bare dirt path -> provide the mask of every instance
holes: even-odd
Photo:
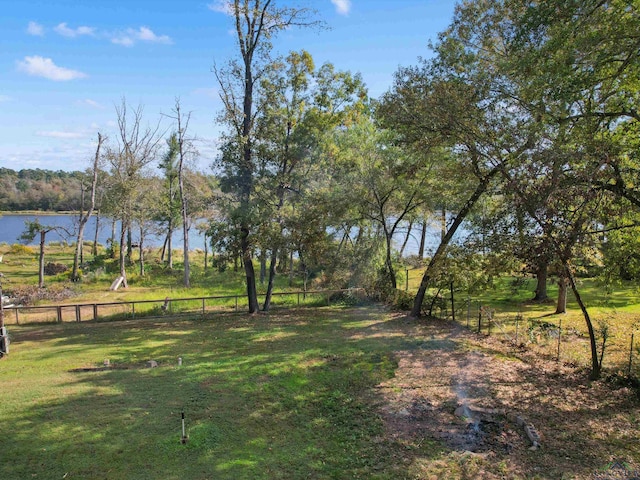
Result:
[[[537,358],[526,351],[471,332],[452,322],[432,320],[418,322],[400,317],[387,327],[400,330],[413,341],[412,348],[395,352],[398,365],[395,377],[379,385],[380,413],[385,423],[387,439],[406,446],[406,454],[401,461],[411,464],[417,478],[573,478],[577,479],[640,478],[640,403],[632,390],[615,386],[605,381],[589,382],[586,373],[548,359]],[[540,448],[536,449],[519,420],[533,425],[540,437]]]

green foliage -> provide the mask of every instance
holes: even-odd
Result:
[[[33,210],[52,211],[73,211],[79,209],[81,202],[81,194],[80,183],[83,176],[82,172],[70,172],[35,169],[25,169],[18,171],[6,168],[0,168],[0,210],[13,211]]]
[[[35,255],[35,250],[31,247],[27,245],[21,244],[12,244],[10,248],[9,253],[17,255]]]

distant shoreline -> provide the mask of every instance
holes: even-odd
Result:
[[[21,215],[31,215],[35,216],[44,215],[42,216],[51,215],[79,215],[79,211],[51,211],[29,210],[25,210],[23,211],[0,211],[0,216]]]

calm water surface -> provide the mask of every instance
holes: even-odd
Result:
[[[0,243],[22,243],[19,239],[26,227],[25,222],[38,219],[42,225],[63,227],[72,233],[77,232],[78,217],[74,215],[2,215],[0,219]],[[103,245],[107,245],[107,240],[111,235],[111,227],[112,223],[110,219],[101,217],[99,223],[98,242]],[[204,249],[204,237],[198,233],[193,227],[189,232],[190,249]],[[52,231],[46,234],[46,243],[61,241],[75,242],[75,235],[69,237],[62,232]],[[159,247],[163,245],[165,234],[146,234],[144,242],[147,246]],[[93,241],[96,227],[96,216],[92,216],[85,227],[84,240]],[[182,230],[174,233],[172,240],[174,248],[182,248]],[[139,234],[133,231],[133,242],[139,242]],[[115,230],[119,236],[119,221]],[[31,244],[37,244],[40,238],[36,238]]]

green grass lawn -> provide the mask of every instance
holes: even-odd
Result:
[[[385,337],[358,339],[358,334],[392,318],[378,308],[351,309],[325,308],[312,313],[252,317],[221,315],[212,320],[150,321],[78,324],[12,326],[11,354],[0,362],[0,380],[3,394],[0,403],[0,478],[9,480],[78,478],[87,479],[204,479],[399,478],[393,450],[381,439],[382,425],[367,397],[372,387],[393,374],[395,366],[391,353],[403,339]],[[185,411],[189,440],[185,446],[181,442],[181,409]],[[158,368],[145,368],[146,360],[157,360]],[[109,370],[100,369],[105,359],[111,360]]]

